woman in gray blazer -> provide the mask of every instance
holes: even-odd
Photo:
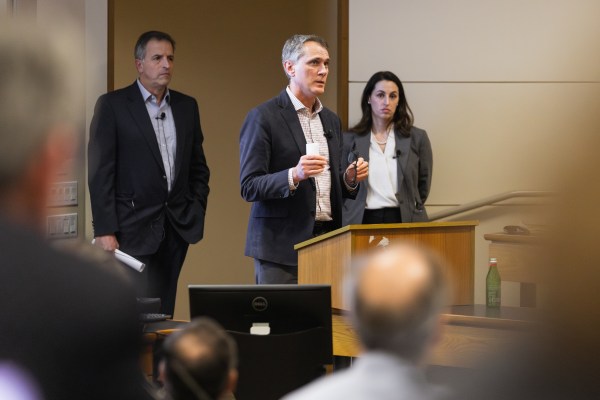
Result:
[[[361,224],[415,222],[424,222],[428,220],[424,205],[429,193],[432,175],[432,153],[430,141],[425,131],[413,126],[413,116],[407,101],[401,81],[393,72],[382,71],[374,74],[367,83],[361,97],[362,119],[348,132],[343,134],[344,152],[348,157],[347,161],[348,165],[360,156],[369,162],[370,169],[368,179],[360,183],[361,187],[355,200],[344,200],[343,224]]]

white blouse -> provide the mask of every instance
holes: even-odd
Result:
[[[397,191],[397,161],[395,157],[395,136],[393,131],[388,137],[384,151],[382,151],[380,146],[375,139],[372,132],[371,135],[369,154],[369,164],[368,189],[366,203],[366,209],[377,209],[395,207],[399,207],[398,201],[395,195]]]

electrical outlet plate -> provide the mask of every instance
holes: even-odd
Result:
[[[50,190],[49,203],[48,205],[51,207],[70,206],[76,206],[78,203],[78,181],[70,181],[68,182],[57,182],[53,183]]]
[[[69,214],[51,215],[47,217],[47,237],[52,239],[77,238],[77,221],[78,213],[71,213]]]

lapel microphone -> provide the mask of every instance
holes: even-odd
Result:
[[[401,154],[401,151],[398,149],[397,149],[394,157],[392,158],[395,159],[400,158]]]
[[[163,120],[167,117],[166,116],[165,112],[162,112],[161,114],[155,117],[155,119],[160,120],[158,119]]]
[[[328,140],[333,138],[332,130],[330,129],[328,129],[327,132],[324,133],[324,135]]]

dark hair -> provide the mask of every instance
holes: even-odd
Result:
[[[151,40],[164,41],[168,41],[172,46],[174,52],[175,50],[175,42],[173,38],[168,34],[164,32],[158,31],[147,31],[149,32],[142,33],[138,39],[134,48],[134,55],[135,59],[142,60],[145,56],[146,49],[147,43]]]
[[[237,368],[237,348],[235,342],[221,326],[210,318],[201,317],[193,320],[180,331],[169,336],[165,341],[163,349],[165,357],[166,377],[166,386],[172,397],[181,400],[216,399],[222,394],[226,387],[230,370]],[[193,358],[186,354],[184,349],[179,347],[180,340],[185,337],[193,339],[194,345],[205,349],[200,356]]]
[[[362,115],[361,120],[349,131],[361,134],[367,134],[371,129],[373,124],[371,107],[368,101],[377,83],[384,80],[393,82],[397,85],[399,93],[399,102],[392,119],[394,126],[394,130],[399,132],[404,136],[409,137],[412,126],[414,121],[412,112],[408,104],[402,84],[399,78],[393,73],[389,71],[378,71],[370,78],[365,87],[361,99],[361,105]]]

